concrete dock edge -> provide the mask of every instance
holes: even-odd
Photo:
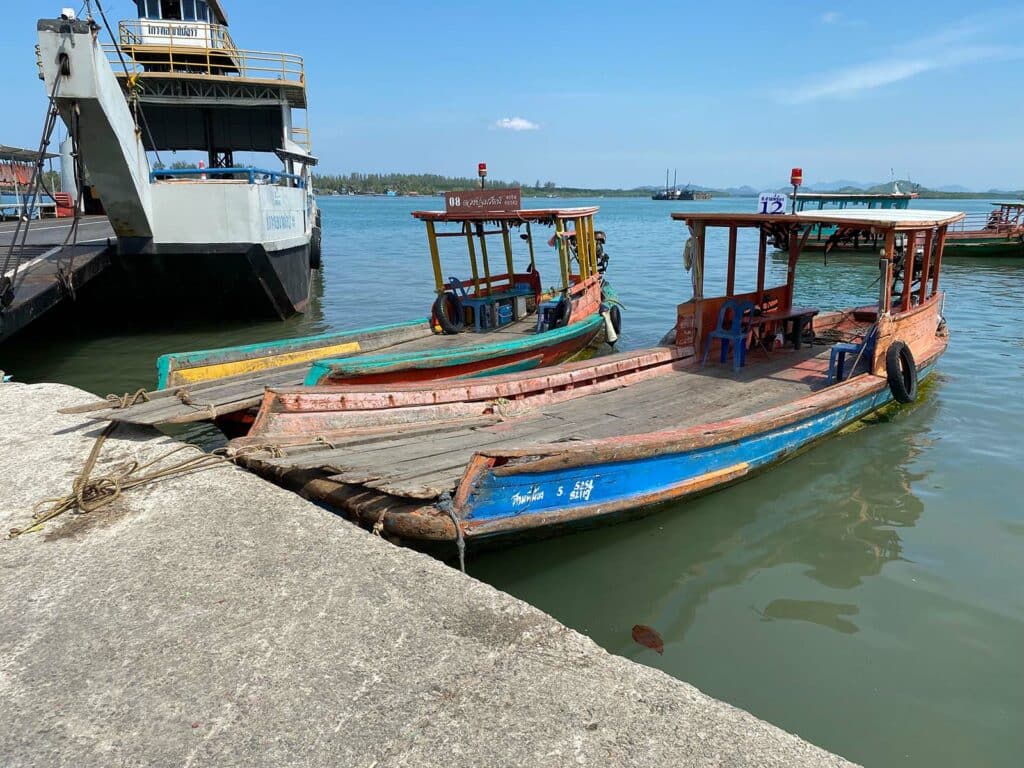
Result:
[[[0,544],[0,764],[7,766],[215,765],[220,766],[552,766],[575,765],[690,766],[847,766],[848,762],[656,670],[614,655],[535,608],[417,552],[393,546],[301,498],[234,467],[225,466],[128,491],[107,508],[90,515],[66,514],[40,530]],[[0,384],[0,531],[23,526],[38,501],[67,494],[104,424],[56,412],[93,397],[69,386]],[[122,426],[108,439],[96,470],[101,474],[128,461],[149,461],[179,444],[155,431]]]

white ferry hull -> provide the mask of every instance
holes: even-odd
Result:
[[[193,178],[162,177],[151,171],[143,142],[121,87],[96,37],[86,21],[39,20],[40,65],[48,93],[55,93],[64,121],[70,126],[75,113],[79,127],[79,150],[118,238],[117,266],[133,277],[132,288],[141,298],[175,296],[200,299],[216,314],[244,311],[285,317],[303,310],[308,303],[311,274],[311,241],[317,213],[311,189],[263,183],[259,173],[249,179]]]

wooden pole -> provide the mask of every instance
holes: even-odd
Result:
[[[729,227],[728,256],[726,296],[731,298],[734,294],[735,286],[736,257],[737,241],[737,228],[734,224]]]
[[[906,253],[904,259],[903,283],[901,295],[901,311],[905,312],[909,310],[911,299],[911,292],[916,245],[916,232],[909,232],[906,236]]]
[[[488,295],[492,294],[492,280],[489,266],[489,262],[486,244],[486,237],[484,233],[484,226],[482,222],[476,222],[477,235],[479,239],[482,262],[484,270],[484,277]]]
[[[926,299],[930,273],[932,250],[934,243],[934,229],[929,229],[926,234],[925,241],[921,277],[918,298],[920,304],[923,304]]]
[[[758,269],[757,280],[757,301],[760,303],[764,290],[767,253],[767,234],[763,228],[759,228],[759,235]]]
[[[473,238],[471,225],[468,221],[464,223],[464,227],[470,259],[474,288],[474,293],[476,297],[480,296],[479,274],[475,248]]]
[[[555,223],[556,243],[558,251],[562,282],[562,290],[567,291],[569,286],[568,255],[568,247],[563,236],[564,232],[564,221],[561,219],[555,219]]]
[[[513,278],[514,270],[512,249],[509,229],[507,221],[501,221],[501,228],[506,261],[508,278],[510,286],[513,285]]]
[[[891,228],[886,231],[884,257],[886,262],[885,269],[885,273],[882,278],[883,282],[882,291],[882,297],[880,313],[890,312],[891,305],[892,268],[895,245],[895,230]]]
[[[526,222],[526,228],[527,240],[530,260],[530,264],[534,272],[536,271],[534,245],[532,235],[532,231],[530,222]]]
[[[933,267],[932,288],[932,295],[935,295],[939,290],[941,262],[947,235],[947,224],[938,228],[938,236],[935,251],[935,262]]]
[[[426,225],[428,240],[435,280],[436,291],[439,294],[444,291],[444,282],[441,270],[439,251],[434,222],[428,219]]]

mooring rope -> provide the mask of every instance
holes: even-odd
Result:
[[[73,481],[71,491],[65,495],[42,500],[33,507],[30,524],[23,528],[12,528],[6,538],[13,539],[25,533],[36,531],[45,523],[69,511],[79,510],[83,514],[92,513],[108,505],[119,497],[123,492],[164,479],[231,464],[229,459],[221,455],[201,453],[170,465],[164,465],[167,459],[184,450],[199,450],[190,445],[181,445],[147,462],[140,464],[136,461],[130,461],[117,471],[94,477],[93,473],[103,447],[108,438],[117,428],[119,422],[111,422],[97,438],[92,447],[81,472]],[[45,505],[51,505],[47,509],[40,511]]]
[[[458,518],[453,507],[452,500],[450,493],[446,491],[442,494],[437,503],[437,507],[451,518],[455,528],[457,539],[457,546],[461,573],[466,574],[465,559],[465,543],[463,530],[461,526],[461,522]]]
[[[122,395],[108,394],[105,399],[110,402],[113,409],[126,409],[140,402],[149,402],[150,398],[147,392],[144,388],[140,388],[134,393],[125,393]]]
[[[192,399],[186,388],[181,388],[174,391],[174,394],[179,400],[183,404],[198,410],[206,409],[210,420],[216,419],[218,415],[215,404],[209,403],[195,403]]]

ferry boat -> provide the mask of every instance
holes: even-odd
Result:
[[[319,265],[320,218],[311,183],[311,168],[316,164],[305,119],[307,96],[303,58],[292,54],[239,49],[229,34],[227,17],[219,0],[136,0],[137,18],[118,22],[117,39],[110,44],[100,42],[101,25],[93,18],[77,19],[68,9],[61,18],[38,20],[38,64],[49,96],[55,101],[118,238],[114,266],[131,287],[120,295],[147,303],[164,298],[176,309],[285,317],[303,311],[309,302],[311,270]],[[166,167],[176,152],[194,152],[197,167]]]

